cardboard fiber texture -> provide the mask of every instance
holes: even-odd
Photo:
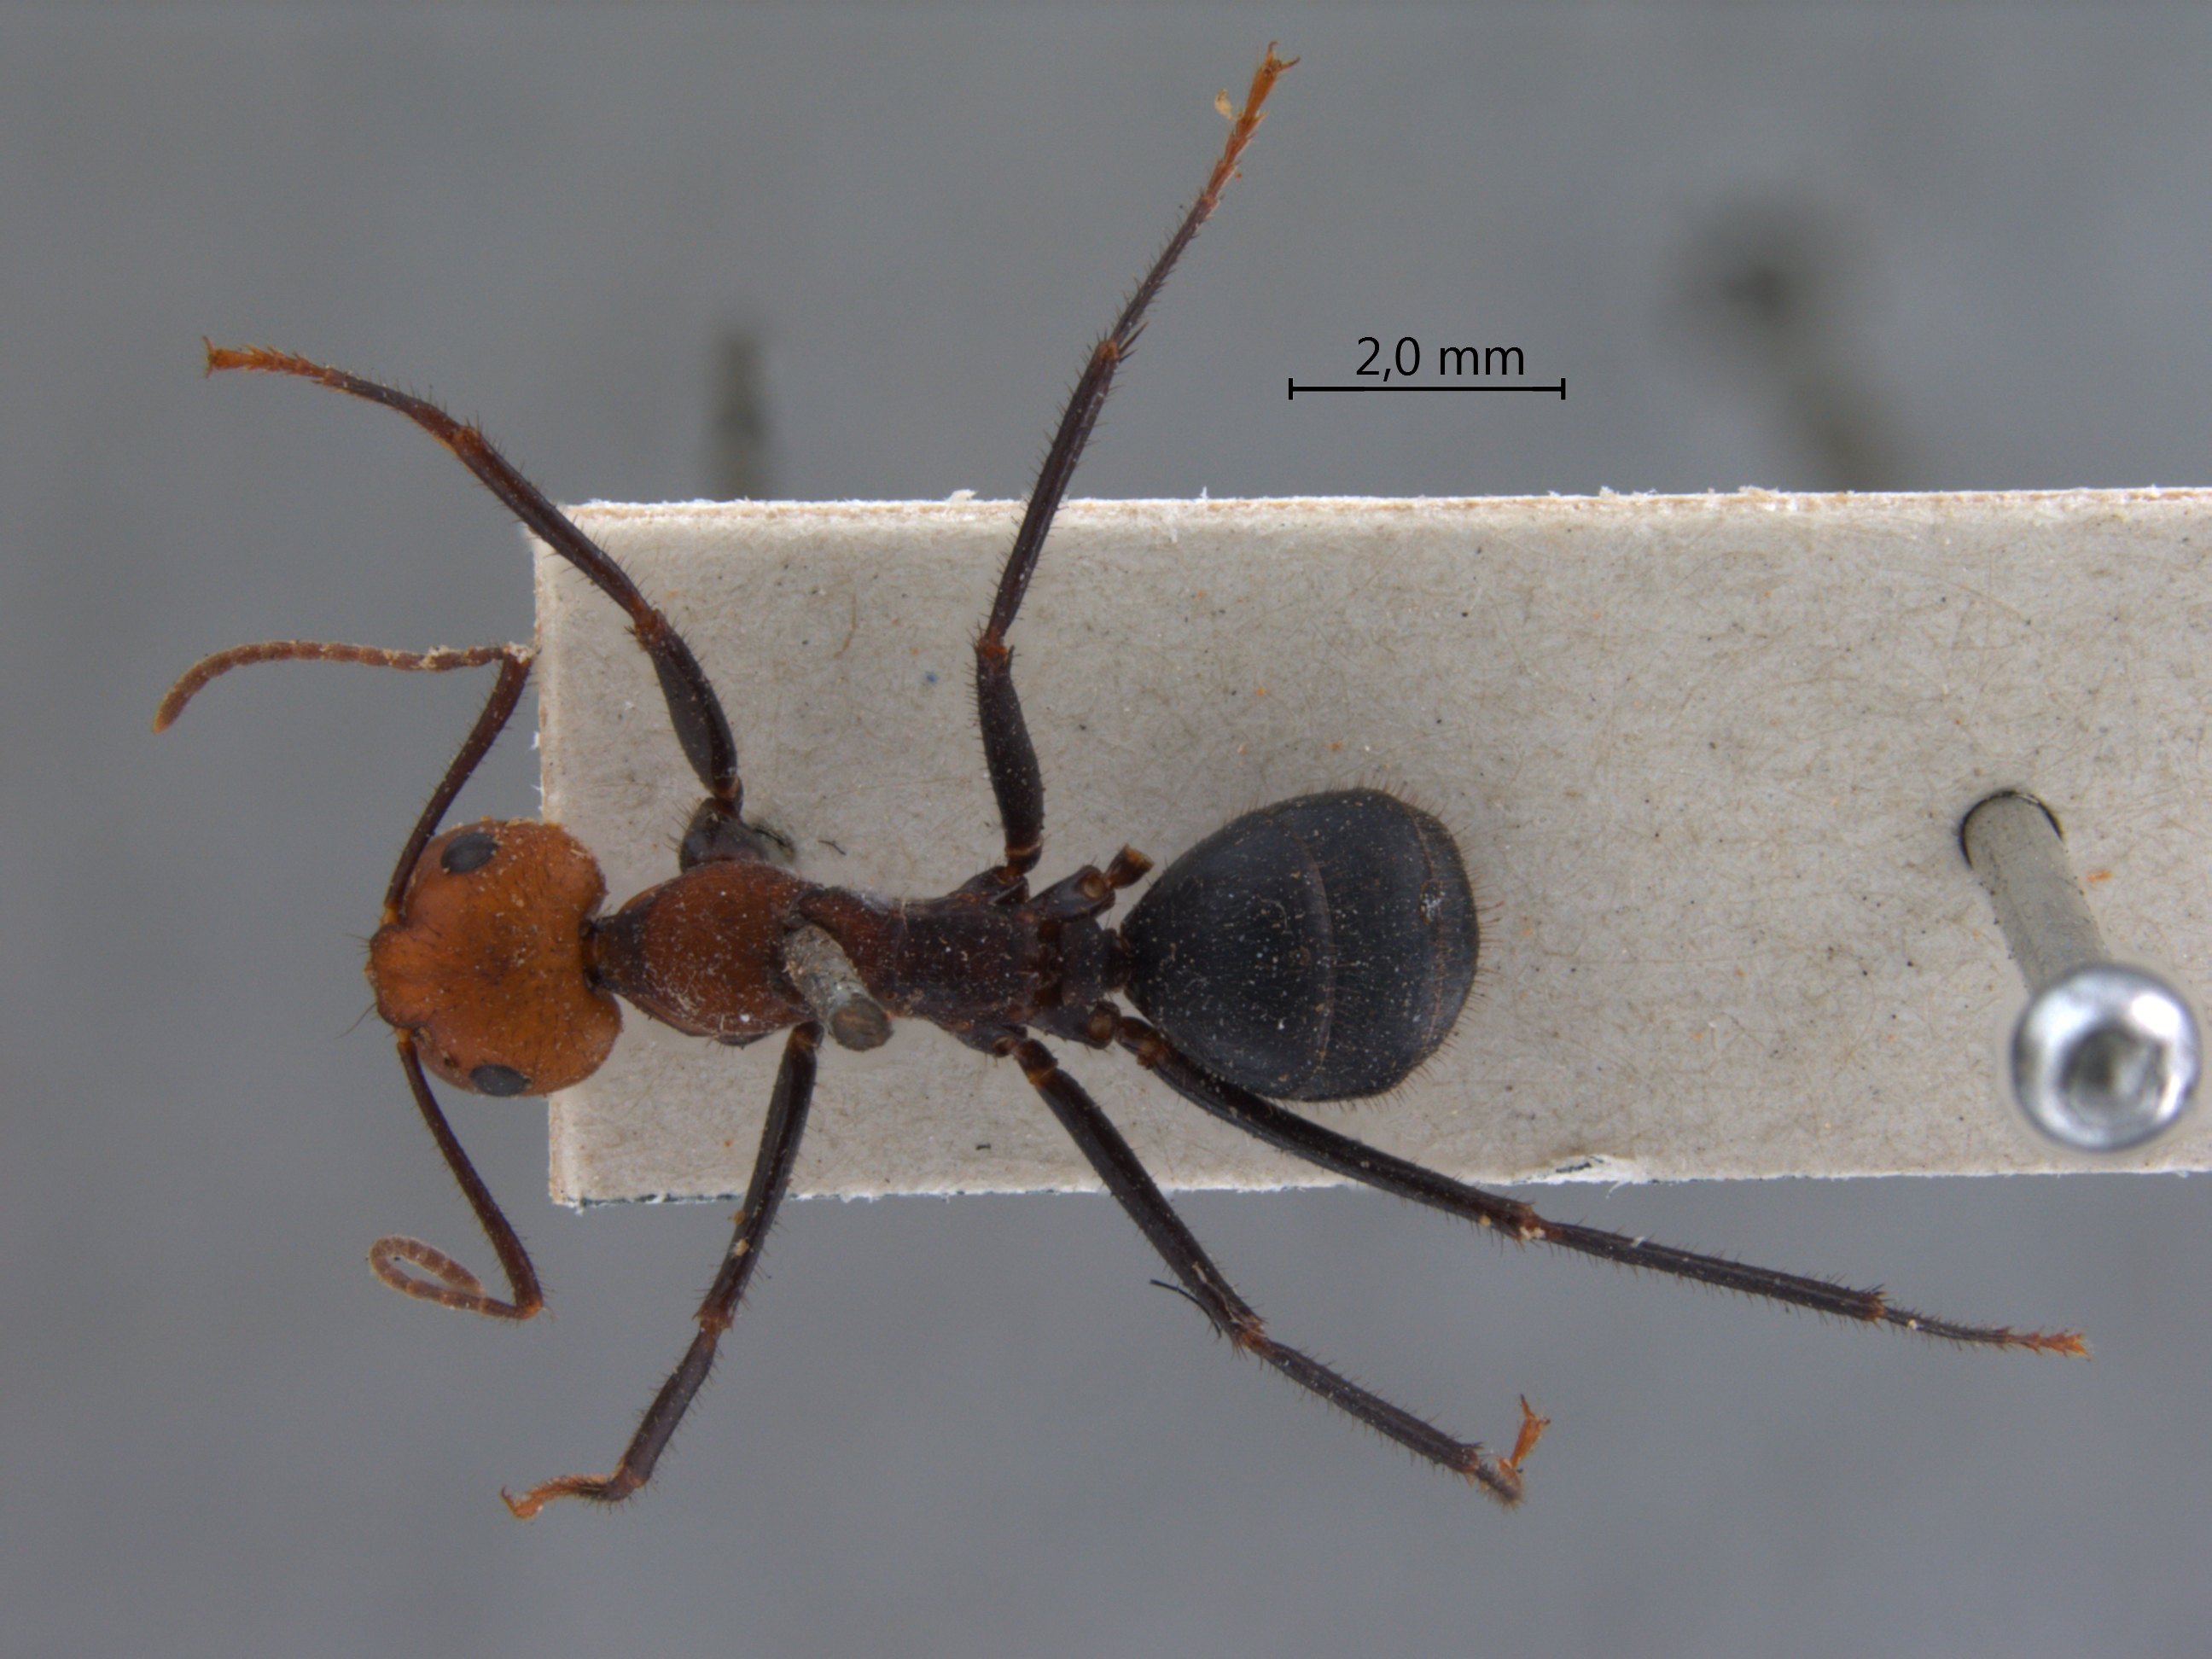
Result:
[[[1132,843],[1163,864],[1230,817],[1278,798],[1358,784],[1391,789],[1439,816],[1459,839],[1482,913],[1475,990],[1443,1052],[1387,1098],[1307,1109],[1322,1122],[1462,1178],[1481,1182],[2027,1172],[2087,1165],[2031,1136],[2000,1091],[2001,1043],[2025,989],[1956,837],[1966,810],[1997,788],[2029,790],[2055,809],[2112,951],[2201,988],[2212,935],[2204,744],[2212,494],[2144,491],[1992,495],[1070,502],[1060,514],[1014,633],[1015,676],[1046,781],[1045,882]],[[941,894],[997,860],[1002,841],[975,725],[972,648],[1020,507],[958,499],[942,503],[596,505],[576,514],[687,635],[720,692],[738,740],[748,814],[791,839],[807,877],[905,896]],[[1018,1073],[910,1022],[870,1055],[827,1048],[794,1192],[843,1195],[1089,1188],[1097,1184]],[[545,810],[599,854],[614,903],[675,874],[674,844],[699,793],[622,617],[574,571],[539,555]],[[781,1042],[737,1050],[659,1030],[633,1011],[612,1062],[552,1103],[552,1188],[567,1202],[722,1196],[744,1190]],[[1266,1188],[1328,1179],[1202,1116],[1118,1054],[1060,1053],[1168,1188]],[[2202,1120],[2098,1168],[2205,1168],[2212,1126]]]

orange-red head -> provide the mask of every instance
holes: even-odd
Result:
[[[590,853],[559,826],[535,822],[484,820],[447,830],[426,845],[395,915],[388,918],[371,941],[368,973],[382,1018],[412,1036],[422,1062],[432,1073],[460,1089],[492,1095],[543,1094],[573,1085],[594,1072],[611,1051],[622,1024],[618,1004],[591,976],[588,922],[605,896],[605,880]]]

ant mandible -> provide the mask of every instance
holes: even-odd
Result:
[[[509,1288],[502,1301],[452,1256],[410,1237],[384,1237],[371,1248],[373,1270],[396,1290],[447,1307],[519,1322],[544,1305],[530,1257],[451,1131],[424,1073],[487,1096],[549,1094],[590,1076],[616,1042],[620,998],[681,1031],[739,1045],[787,1031],[755,1166],[731,1245],[696,1317],[699,1330],[610,1474],[550,1480],[506,1501],[523,1518],[559,1497],[617,1502],[642,1486],[714,1361],[789,1182],[809,1109],[823,1034],[852,1049],[881,1045],[895,1017],[925,1019],[981,1052],[1013,1060],[1216,1332],[1340,1410],[1510,1504],[1522,1495],[1521,1466],[1548,1423],[1527,1405],[1510,1454],[1459,1440],[1273,1338],[1216,1268],[1115,1128],[1032,1030],[1097,1049],[1117,1046],[1194,1105],[1298,1158],[1500,1233],[1753,1296],[1966,1345],[2081,1353],[2080,1336],[1956,1325],[1902,1310],[1868,1292],[1556,1221],[1323,1127],[1273,1103],[1371,1097],[1394,1088],[1423,1063],[1455,1025],[1475,969],[1477,914],[1456,843],[1436,817],[1373,788],[1310,794],[1237,817],[1170,865],[1115,930],[1099,920],[1152,866],[1132,848],[1031,893],[1043,833],[1041,775],[1013,685],[1009,635],[1053,520],[1121,364],[1175,263],[1213,211],[1285,69],[1271,45],[1238,111],[1206,186],[1088,361],[1054,435],[975,650],[981,744],[1004,832],[1004,858],[944,897],[902,902],[812,883],[770,860],[769,839],[744,822],[736,749],[720,701],[684,638],[611,560],[471,427],[417,397],[274,349],[207,348],[207,368],[293,374],[399,411],[436,438],[527,526],[624,611],[658,677],[677,738],[707,793],[682,836],[677,877],[601,916],[605,884],[590,853],[556,824],[487,819],[438,833],[443,816],[518,705],[534,653],[515,645],[420,653],[298,641],[247,645],[203,659],[175,685],[155,718],[163,730],[210,678],[246,663],[313,659],[428,672],[498,664],[490,698],[402,848],[367,971],[418,1109],[497,1256]]]

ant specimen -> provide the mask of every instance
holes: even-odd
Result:
[[[1152,866],[1133,848],[1031,892],[1042,836],[1042,784],[1012,677],[1009,635],[1053,520],[1115,378],[1170,270],[1218,204],[1286,63],[1268,49],[1231,129],[1206,185],[1084,368],[1048,449],[975,650],[981,743],[1004,831],[1004,857],[944,897],[902,902],[815,884],[770,860],[768,838],[744,822],[736,749],[720,701],[685,641],[611,560],[471,427],[418,397],[265,348],[208,348],[207,368],[289,374],[397,410],[435,437],[524,523],[623,610],[655,671],[677,738],[706,793],[681,839],[676,878],[601,915],[605,884],[592,856],[558,825],[486,819],[439,832],[445,812],[518,706],[533,653],[516,645],[417,653],[300,641],[242,646],[197,664],[161,705],[158,731],[212,678],[246,663],[313,659],[428,672],[498,664],[489,701],[401,850],[367,969],[418,1109],[491,1245],[509,1285],[503,1301],[448,1255],[409,1237],[384,1237],[369,1252],[374,1272],[399,1291],[447,1307],[519,1322],[544,1305],[530,1258],[449,1127],[425,1075],[488,1096],[545,1094],[580,1082],[607,1057],[621,1024],[617,996],[681,1031],[739,1045],[787,1031],[756,1164],[728,1252],[695,1318],[699,1330],[610,1474],[556,1478],[506,1501],[523,1518],[560,1497],[617,1502],[647,1483],[730,1328],[792,1175],[824,1036],[859,1050],[886,1042],[893,1018],[925,1019],[983,1053],[1013,1060],[1216,1332],[1352,1418],[1510,1504],[1522,1496],[1522,1465],[1547,1424],[1527,1403],[1510,1454],[1458,1440],[1275,1339],[1218,1272],[1116,1130],[1034,1031],[1096,1049],[1117,1047],[1199,1109],[1316,1165],[1503,1234],[1729,1290],[1964,1344],[2081,1353],[2079,1336],[1953,1325],[1890,1307],[1882,1296],[1544,1218],[1522,1202],[1484,1193],[1318,1125],[1274,1103],[1356,1098],[1390,1091],[1423,1063],[1455,1025],[1475,969],[1477,915],[1456,843],[1435,817],[1372,788],[1312,794],[1248,813],[1199,842],[1156,879],[1117,930],[1099,920]]]

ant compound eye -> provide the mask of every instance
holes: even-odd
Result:
[[[471,830],[456,836],[443,848],[440,860],[441,868],[448,874],[465,875],[477,871],[490,861],[498,850],[498,838],[486,830]]]
[[[518,1096],[529,1092],[528,1079],[520,1072],[510,1066],[492,1063],[476,1066],[469,1074],[470,1083],[477,1091],[488,1096],[504,1097]]]

